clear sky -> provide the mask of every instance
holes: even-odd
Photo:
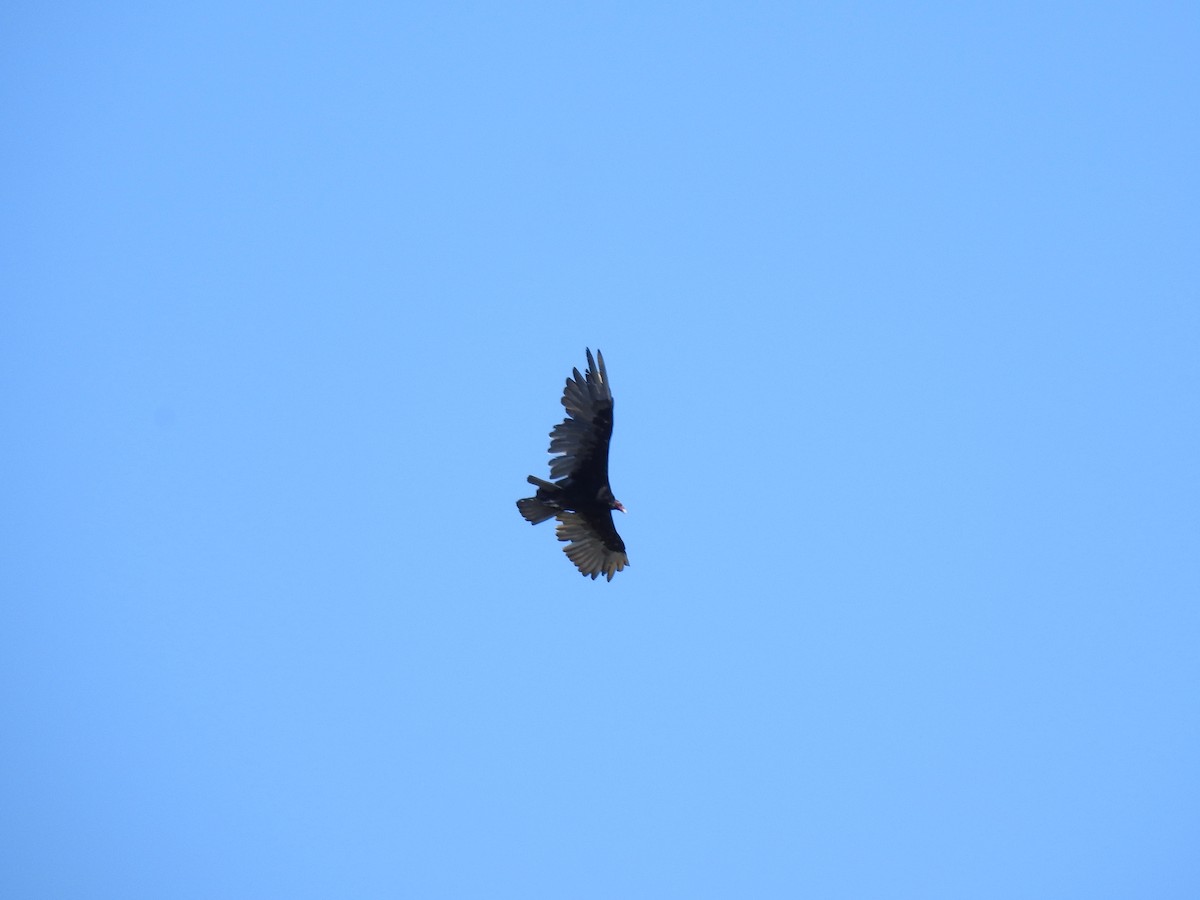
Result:
[[[6,4],[0,20],[0,878],[0,896],[15,898],[1150,898],[1200,897],[1200,7],[1193,4],[408,3]],[[603,349],[617,402],[611,471],[632,566],[609,583],[580,578],[546,525],[530,527],[514,508],[529,473],[544,475],[563,382],[588,347]]]

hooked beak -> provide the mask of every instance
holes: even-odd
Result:
[[[626,513],[627,511],[623,505],[619,502],[614,502],[614,508],[622,512],[622,513]]]

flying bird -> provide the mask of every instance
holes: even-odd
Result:
[[[613,525],[612,510],[626,511],[613,495],[608,478],[609,447],[613,425],[613,399],[602,354],[597,350],[595,360],[588,348],[586,375],[574,368],[572,377],[567,379],[562,401],[569,416],[550,431],[550,481],[528,475],[527,481],[537,487],[536,496],[516,501],[523,518],[535,525],[554,517],[558,522],[556,533],[558,540],[569,543],[562,549],[583,575],[594,579],[603,574],[610,580],[629,563],[624,543]]]

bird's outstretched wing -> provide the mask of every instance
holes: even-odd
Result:
[[[577,368],[573,369],[573,377],[568,378],[561,402],[570,416],[552,429],[549,451],[552,455],[550,470],[552,480],[574,475],[579,480],[607,484],[608,453],[613,425],[613,400],[602,355],[598,350],[595,360],[589,348],[587,352],[588,365],[586,374],[581,374]]]
[[[573,512],[560,512],[556,517],[559,523],[555,532],[560,541],[569,542],[563,550],[584,576],[590,576],[593,580],[604,574],[610,582],[615,574],[629,564],[624,543],[614,527],[610,510],[605,510],[600,516],[592,517]]]

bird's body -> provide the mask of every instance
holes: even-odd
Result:
[[[595,578],[602,574],[609,580],[629,563],[624,544],[612,522],[612,511],[625,509],[614,497],[608,479],[608,454],[613,424],[613,401],[602,354],[597,350],[596,359],[587,350],[588,367],[585,375],[573,369],[573,377],[567,379],[562,402],[569,415],[550,432],[550,466],[551,482],[530,475],[527,480],[538,488],[535,497],[518,500],[517,505],[524,518],[534,525],[553,517],[559,521],[556,533],[560,541],[569,542],[564,551],[584,576]]]

